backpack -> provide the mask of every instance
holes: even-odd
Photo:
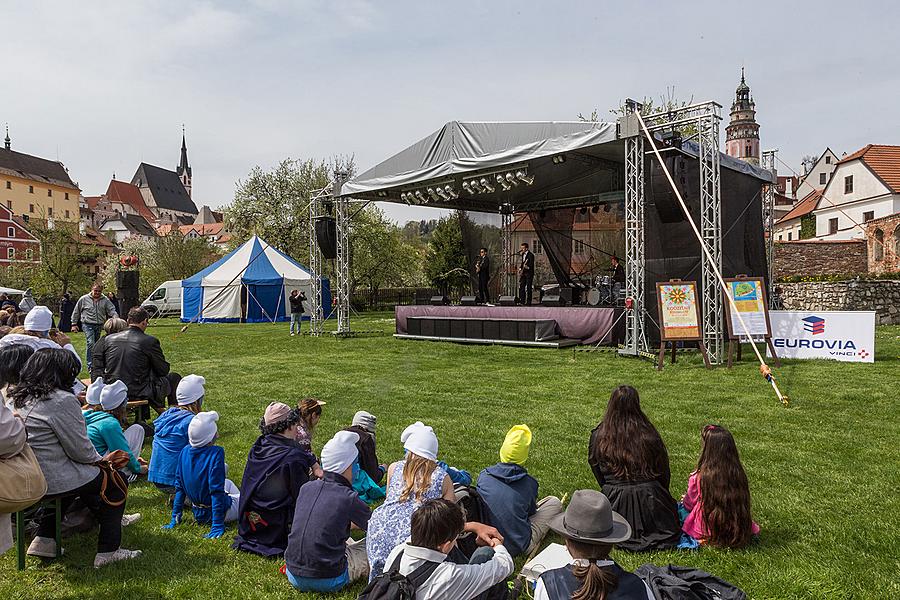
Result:
[[[402,550],[396,558],[390,568],[379,575],[365,587],[359,596],[357,600],[414,600],[417,588],[426,582],[431,576],[440,563],[427,561],[408,575],[402,575],[398,572],[403,554]]]

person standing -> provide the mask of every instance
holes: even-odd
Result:
[[[303,303],[306,299],[305,295],[302,291],[296,290],[292,290],[289,299],[291,309],[290,320],[290,335],[295,336],[295,323],[296,325],[296,334],[300,336],[301,332],[302,317],[304,312],[304,307]]]
[[[106,294],[108,298],[113,305],[117,313],[121,313],[121,304],[119,299],[114,291],[111,291]]]
[[[624,268],[620,263],[619,259],[615,254],[610,259],[611,263],[611,267],[609,270],[613,272],[612,278],[613,280],[613,287],[611,303],[617,305],[620,294],[620,290],[625,286],[626,277]]]
[[[60,300],[58,308],[60,316],[59,325],[59,330],[65,333],[71,332],[72,328],[72,314],[76,303],[71,299],[71,295],[69,292],[65,292]]]
[[[31,309],[35,307],[37,304],[33,296],[32,288],[28,287],[25,291],[23,295],[22,299],[19,304],[19,310],[22,312],[28,313]]]
[[[521,261],[519,269],[519,302],[524,305],[531,305],[532,301],[534,274],[535,258],[534,254],[530,251],[527,243],[523,242],[520,246],[520,253]]]
[[[476,262],[475,267],[478,280],[478,303],[488,303],[490,299],[490,295],[488,289],[488,284],[490,277],[490,258],[487,253],[487,248],[482,247],[479,251],[479,256]]]
[[[93,284],[91,292],[80,297],[76,303],[72,313],[72,332],[78,332],[80,328],[85,333],[86,341],[86,349],[88,369],[90,370],[92,363],[92,352],[95,342],[100,338],[103,325],[108,319],[119,316],[116,309],[110,300],[103,295],[103,285],[98,282]]]

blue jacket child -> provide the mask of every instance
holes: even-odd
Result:
[[[151,458],[149,463],[148,480],[165,491],[174,492],[177,465],[181,452],[188,444],[188,426],[202,404],[205,394],[205,379],[201,376],[192,374],[181,379],[176,391],[177,407],[168,408],[154,422],[154,433]]]

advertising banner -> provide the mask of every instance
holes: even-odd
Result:
[[[701,339],[700,318],[700,311],[697,302],[696,281],[657,283],[658,303],[662,340],[694,340]]]
[[[874,363],[875,337],[875,311],[770,311],[769,315],[772,329],[772,340],[775,350],[781,358],[820,359],[830,359],[849,362],[861,362]]]
[[[742,278],[744,279],[726,279],[727,292],[734,302],[734,307],[726,301],[725,306],[727,310],[730,338],[738,337],[743,340],[747,339],[745,325],[751,337],[756,339],[770,336],[763,281],[759,279]]]

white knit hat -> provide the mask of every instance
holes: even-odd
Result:
[[[360,410],[355,413],[351,425],[360,427],[370,433],[375,433],[377,420],[375,416],[369,412]]]
[[[53,315],[51,310],[45,306],[34,306],[27,314],[24,323],[24,329],[28,331],[44,332],[49,331],[52,327],[53,319]]]
[[[104,411],[110,411],[117,408],[127,401],[128,391],[127,385],[121,380],[118,380],[112,384],[104,385],[100,393],[100,402],[101,406]]]
[[[340,431],[324,445],[320,455],[321,465],[323,470],[335,473],[342,473],[356,461],[358,457],[358,450],[355,444],[359,441],[359,436],[356,432]]]
[[[192,419],[188,427],[188,434],[189,442],[192,447],[203,447],[215,440],[217,433],[217,427],[216,423],[220,417],[216,411],[208,411],[196,414]]]
[[[407,427],[402,433],[400,438],[405,450],[436,462],[438,453],[438,440],[431,427],[425,425],[420,421],[417,422]]]
[[[179,406],[190,405],[205,396],[205,378],[199,375],[191,374],[182,378],[177,387],[176,394],[177,403]]]
[[[87,387],[85,399],[87,404],[91,406],[97,406],[101,404],[101,393],[105,385],[102,377],[99,377]]]

